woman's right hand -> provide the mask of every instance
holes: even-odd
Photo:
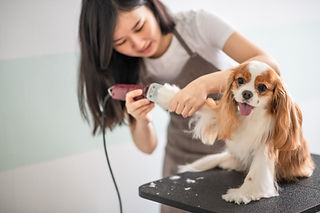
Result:
[[[148,113],[154,108],[155,104],[154,102],[151,102],[147,99],[146,98],[138,100],[134,100],[134,98],[139,96],[143,94],[143,92],[141,89],[137,89],[129,92],[126,94],[126,107],[128,114],[132,115],[136,120],[140,120],[144,121],[148,123],[151,122],[151,115]]]

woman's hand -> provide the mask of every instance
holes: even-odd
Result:
[[[127,93],[126,96],[126,107],[128,114],[132,115],[136,120],[139,120],[144,121],[148,123],[151,122],[151,117],[149,113],[154,107],[155,105],[155,103],[151,102],[147,99],[134,100],[134,98],[143,94],[143,91],[140,89],[136,90],[134,90]]]
[[[204,104],[208,94],[207,95],[207,90],[204,83],[203,85],[203,83],[201,78],[199,78],[189,83],[186,87],[181,90],[175,95],[171,101],[169,110],[170,112],[174,112],[178,114],[180,114],[185,118],[189,116],[191,116]]]

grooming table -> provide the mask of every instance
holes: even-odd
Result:
[[[174,176],[168,177],[145,184],[139,187],[139,195],[143,198],[154,201],[191,212],[199,213],[226,212],[241,212],[245,213],[250,212],[270,212],[274,213],[281,212],[315,212],[320,211],[320,155],[312,155],[316,168],[312,176],[308,178],[302,179],[295,183],[280,183],[281,190],[278,197],[274,197],[257,201],[252,201],[248,204],[243,204],[239,205],[227,202],[220,197],[226,193],[229,188],[234,188],[240,186],[245,178],[245,174],[239,172],[214,169],[208,171],[196,173],[187,172],[178,174]]]

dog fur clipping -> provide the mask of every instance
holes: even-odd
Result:
[[[277,180],[295,181],[299,178],[312,176],[314,165],[302,129],[302,114],[297,104],[293,102],[283,82],[277,73],[265,63],[257,61],[251,61],[233,68],[227,87],[220,101],[216,102],[209,98],[201,109],[196,113],[193,131],[193,136],[200,139],[206,144],[213,144],[217,137],[226,142],[226,149],[223,153],[208,155],[190,164],[179,166],[179,172],[195,172],[204,171],[216,167],[229,170],[246,171],[247,174],[242,185],[238,188],[229,189],[222,197],[226,201],[239,204],[279,195],[278,190]],[[167,109],[172,98],[180,89],[166,83],[159,91],[160,105]]]

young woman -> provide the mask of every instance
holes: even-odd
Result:
[[[177,172],[177,165],[191,162],[207,154],[221,151],[224,142],[219,142],[212,146],[203,145],[200,141],[192,139],[191,134],[187,133],[189,119],[204,103],[208,95],[223,92],[231,67],[249,60],[257,60],[264,61],[278,71],[277,65],[271,57],[218,17],[204,11],[188,11],[171,16],[162,3],[157,0],[83,0],[79,29],[81,49],[81,54],[78,95],[81,112],[88,119],[85,105],[89,107],[94,123],[93,133],[100,127],[101,109],[102,103],[109,87],[117,83],[134,84],[145,84],[154,82],[163,83],[167,82],[178,85],[182,89],[173,99],[170,106],[170,122],[168,128],[168,138],[162,176],[168,176]],[[125,102],[108,99],[105,109],[105,128],[112,128],[128,119],[134,144],[142,151],[146,153],[152,153],[158,143],[151,120],[150,111],[154,108],[154,104],[145,99],[135,101],[134,98],[142,94],[142,90],[134,90],[127,94]],[[163,208],[163,213],[171,210]],[[179,211],[171,209],[173,213]]]

